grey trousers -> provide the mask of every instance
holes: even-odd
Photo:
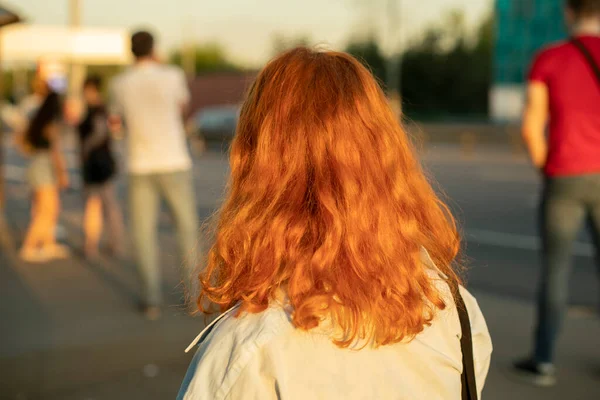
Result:
[[[600,252],[600,174],[594,174],[546,179],[541,206],[541,233],[543,245],[542,260],[542,271],[539,291],[534,356],[535,361],[542,363],[551,363],[554,359],[555,343],[565,315],[568,303],[568,284],[571,268],[572,247],[578,233],[582,227],[586,217],[591,218],[593,239],[597,254]]]
[[[197,259],[198,235],[198,220],[196,210],[192,172],[187,170],[178,172],[131,175],[129,187],[130,193],[129,198],[133,243],[139,271],[144,288],[144,301],[146,305],[156,306],[162,304],[161,279],[161,271],[159,267],[158,219],[161,199],[164,199],[174,220],[176,228],[182,262],[181,276],[186,291],[193,291],[196,284],[193,275]]]

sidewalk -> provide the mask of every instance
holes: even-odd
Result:
[[[545,389],[536,388],[513,382],[508,378],[507,367],[514,358],[522,355],[528,350],[529,334],[529,318],[533,310],[530,305],[475,293],[487,317],[488,323],[493,336],[495,349],[491,369],[483,395],[483,400],[565,400],[594,400],[600,398],[600,350],[597,345],[600,332],[600,323],[596,320],[582,320],[574,319],[570,321],[562,337],[559,357],[561,361],[559,376],[560,382],[555,388]],[[122,400],[141,399],[174,399],[191,356],[175,352],[170,362],[161,363],[157,376],[149,376],[148,368],[144,371],[141,361],[134,368],[108,381],[64,391],[47,398],[51,400],[106,399]],[[181,351],[173,346],[174,351]]]
[[[95,384],[116,383],[133,372],[145,369],[154,374],[154,365],[165,371],[170,369],[164,366],[188,364],[189,358],[182,352],[204,325],[204,318],[192,318],[186,315],[181,305],[181,294],[179,288],[179,258],[174,236],[170,230],[160,229],[160,239],[163,270],[163,288],[167,305],[161,320],[156,322],[146,321],[137,310],[140,289],[135,266],[127,256],[122,262],[105,257],[93,262],[87,262],[81,254],[82,236],[80,227],[81,209],[76,203],[77,193],[65,196],[66,209],[61,218],[61,223],[67,230],[67,240],[74,253],[71,259],[38,265],[21,263],[15,253],[2,249],[0,253],[0,357],[0,399],[63,399],[82,388],[94,387]],[[22,199],[12,199],[7,203],[6,218],[18,246],[28,220],[28,204]],[[173,398],[175,395],[160,395],[161,391],[156,386],[150,396],[124,398]],[[120,389],[99,398],[116,399],[124,392]],[[77,395],[73,398],[90,398]]]
[[[530,349],[530,341],[533,330],[533,321],[534,309],[533,304],[487,295],[474,290],[476,296],[485,316],[494,344],[491,370],[482,396],[486,400],[535,400],[539,399],[550,400],[589,400],[600,399],[600,320],[596,317],[581,317],[569,316],[559,342],[557,359],[559,384],[553,388],[535,388],[511,380],[509,370],[511,362],[527,354]]]
[[[119,262],[106,258],[90,264],[76,253],[82,242],[80,226],[81,210],[77,199],[78,193],[66,196],[67,205],[62,221],[68,233],[68,243],[77,251],[70,260],[42,265],[24,265],[14,255],[3,250],[0,254],[0,399],[33,400],[173,399],[192,355],[182,352],[204,325],[203,319],[187,317],[179,306],[178,275],[178,260],[174,236],[170,229],[162,229],[160,238],[165,290],[168,305],[162,320],[152,323],[142,318],[137,311],[139,284],[134,265],[129,259]],[[523,400],[548,399],[591,400],[600,398],[600,321],[596,318],[569,318],[559,346],[559,385],[552,389],[537,389],[510,381],[505,374],[510,361],[528,352],[531,333],[533,309],[531,304],[478,292],[475,287],[474,291],[486,316],[495,347],[491,370],[484,394],[486,400]],[[16,238],[21,238],[28,219],[26,202],[21,199],[11,199],[7,205],[7,217]]]

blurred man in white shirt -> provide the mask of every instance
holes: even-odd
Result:
[[[153,36],[149,32],[141,31],[132,35],[131,46],[135,61],[134,65],[115,79],[111,88],[114,114],[113,121],[118,123],[118,117],[122,117],[127,127],[128,143],[129,205],[133,238],[139,269],[144,285],[144,313],[150,319],[159,318],[162,301],[157,234],[157,222],[161,199],[165,200],[174,219],[178,233],[179,243],[184,262],[183,279],[184,284],[189,284],[195,260],[194,251],[197,239],[197,218],[195,206],[192,171],[192,162],[187,145],[183,118],[190,96],[184,73],[179,68],[162,64],[156,60]]]

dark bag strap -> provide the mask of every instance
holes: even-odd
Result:
[[[590,52],[581,41],[581,40],[575,37],[571,39],[571,43],[577,48],[586,60],[593,72],[597,79],[599,85],[600,83],[600,67]]]
[[[477,400],[477,390],[474,363],[474,359],[472,337],[470,321],[467,308],[460,293],[458,285],[454,285],[451,289],[458,313],[462,333],[460,342],[462,354],[463,370],[461,377],[462,385],[462,400]]]

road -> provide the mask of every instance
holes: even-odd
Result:
[[[459,149],[447,146],[430,149],[424,156],[424,163],[440,186],[441,192],[445,193],[465,235],[466,264],[469,269],[469,283],[471,287],[489,293],[529,300],[533,299],[536,292],[539,268],[539,241],[537,235],[537,214],[541,181],[523,156],[500,150],[487,150],[469,157],[461,154]],[[587,231],[583,229],[574,249],[573,270],[571,282],[571,304],[584,306],[598,306],[598,272],[593,256],[594,252]]]
[[[9,399],[153,399],[172,398],[190,359],[180,352],[204,324],[170,308],[162,321],[153,325],[141,320],[132,306],[139,292],[135,270],[131,263],[116,264],[108,259],[92,265],[76,256],[71,262],[44,266],[4,265],[16,262],[0,254],[0,319],[10,328],[0,347],[0,374],[12,384]],[[494,361],[485,393],[487,399],[561,399],[567,397],[586,400],[600,398],[600,327],[596,318],[573,311],[559,349],[562,362],[561,383],[553,393],[510,383],[502,374],[511,359],[527,351],[532,323],[532,304],[538,280],[539,261],[535,219],[540,181],[522,155],[516,155],[505,149],[482,148],[473,154],[464,154],[458,147],[430,145],[421,155],[425,168],[456,214],[465,239],[465,264],[468,268],[468,286],[478,297],[493,336],[495,345]],[[216,147],[195,160],[195,178],[198,214],[204,219],[208,218],[220,203],[228,171],[226,155]],[[574,268],[571,281],[571,304],[597,307],[599,288],[589,237],[582,232],[575,248]],[[8,208],[17,243],[26,225],[28,192],[23,179],[24,161],[8,146]],[[175,244],[166,213],[162,218],[160,245],[165,266],[165,284],[171,303],[177,304],[177,294],[172,291],[177,283]],[[82,202],[79,188],[63,194],[62,224],[69,233],[67,242],[76,249],[81,247],[80,229]],[[66,152],[74,183],[78,180],[76,144],[67,140]],[[119,182],[119,192],[124,202],[126,183],[122,177]]]
[[[435,185],[454,212],[465,239],[465,266],[469,269],[468,278],[470,286],[489,293],[529,300],[535,296],[539,267],[539,241],[537,237],[537,211],[541,181],[522,154],[513,154],[502,148],[496,150],[487,148],[480,154],[464,155],[459,148],[449,145],[434,145],[422,153],[423,164]],[[228,171],[226,155],[215,145],[197,163],[195,176],[198,196],[198,205],[201,216],[209,216],[219,203]],[[572,304],[586,306],[596,306],[598,299],[598,274],[593,257],[594,252],[584,228],[574,248],[574,267],[571,284]],[[9,146],[7,174],[13,196],[26,196],[27,190],[24,180],[25,161]],[[67,140],[66,153],[74,188],[79,187],[77,146],[73,140]],[[121,179],[121,194],[125,192],[125,182]]]

